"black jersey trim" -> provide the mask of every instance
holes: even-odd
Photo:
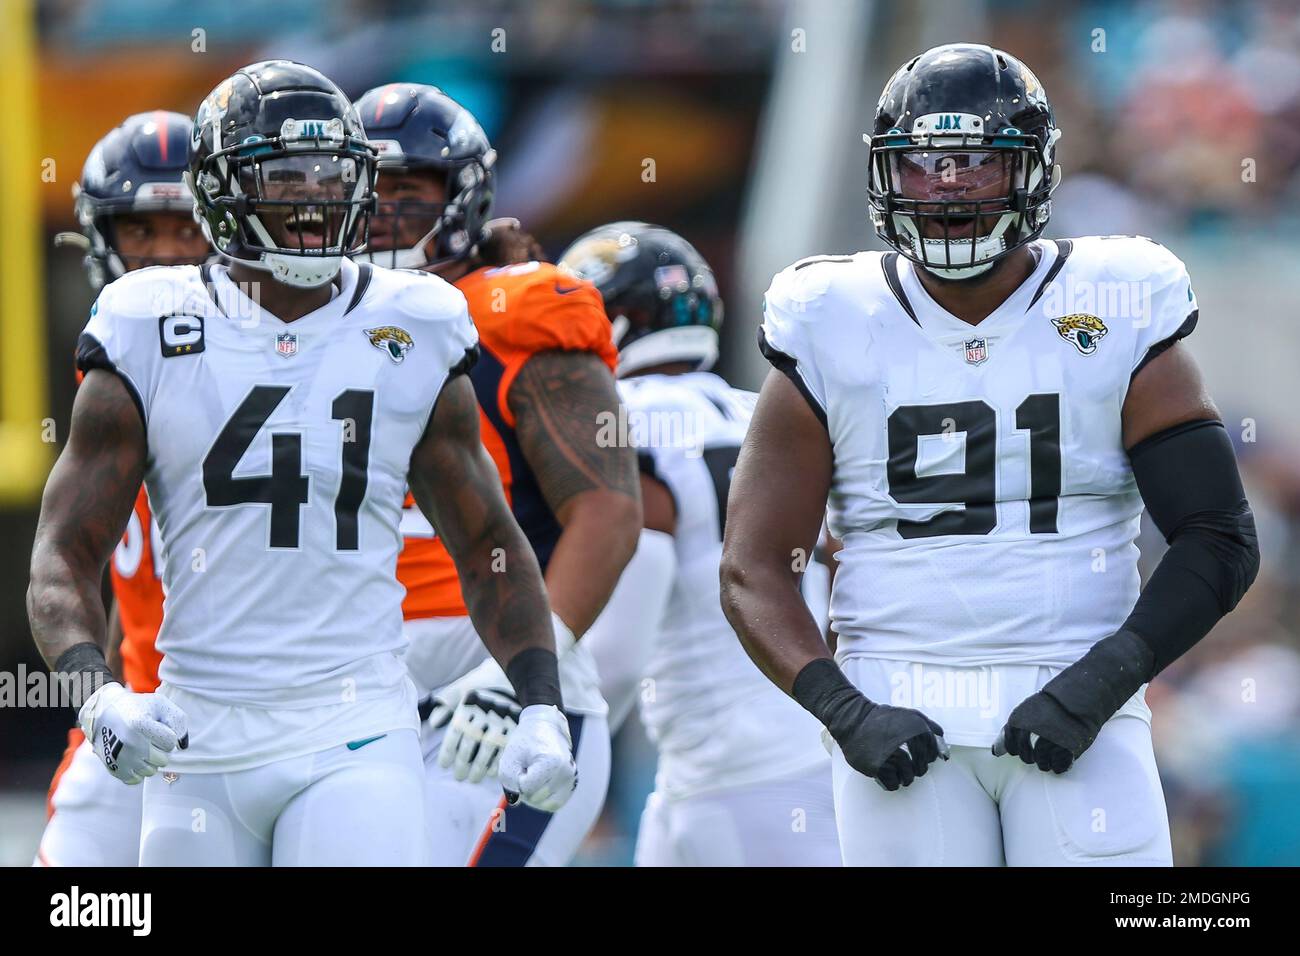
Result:
[[[664,483],[658,472],[655,459],[652,453],[646,450],[637,450],[638,469],[640,474],[660,482]]]
[[[353,296],[344,312],[344,316],[348,314],[358,305],[368,289],[374,271],[370,264],[361,264]]]
[[[457,363],[450,368],[448,375],[448,380],[460,375],[468,374],[478,362],[481,353],[479,344],[475,344],[466,348],[462,357]]]
[[[1142,359],[1134,369],[1130,376],[1130,383],[1147,364],[1181,339],[1187,337],[1195,328],[1199,319],[1199,309],[1192,311],[1173,334],[1155,343],[1148,348]]]
[[[799,373],[797,359],[775,348],[768,343],[761,325],[758,329],[758,345],[761,353],[776,369],[788,377],[803,396],[822,425],[828,429],[828,423],[826,411],[817,400]]]
[[[208,296],[216,307],[220,314],[225,315],[225,311],[222,307],[217,295],[211,272],[211,264],[205,262],[200,268],[200,275],[202,284]]]
[[[795,265],[794,272],[808,266],[820,263],[831,263],[844,264],[853,262],[852,257],[818,257],[805,260]]]
[[[895,252],[890,252],[881,257],[881,263],[885,280],[890,290],[906,313],[919,328],[920,323],[911,304],[904,291],[898,269],[899,254]]]
[[[111,372],[123,382],[139,414],[147,436],[147,419],[143,402],[134,382],[113,363],[102,343],[90,333],[83,332],[78,339],[75,358],[76,368],[84,374],[96,369]]]
[[[1036,304],[1044,293],[1047,287],[1053,282],[1064,266],[1073,249],[1073,241],[1068,239],[1052,240],[1057,248],[1058,255],[1056,260],[1051,267],[1026,308],[1026,312]]]

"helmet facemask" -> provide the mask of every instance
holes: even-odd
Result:
[[[389,173],[423,175],[436,178],[444,201],[427,201],[410,198],[388,199],[381,190],[376,206],[367,251],[356,259],[392,268],[419,269],[438,266],[470,256],[484,236],[469,234],[468,221],[472,218],[484,223],[489,216],[492,199],[487,168],[477,158],[445,166],[381,166],[386,181]],[[477,205],[477,216],[470,217],[472,205]]]
[[[910,136],[897,129],[873,137],[863,136],[870,145],[870,197],[872,221],[882,238],[904,256],[944,279],[962,280],[987,272],[997,260],[1041,235],[1050,215],[1050,197],[1060,173],[1052,164],[1051,151],[1059,131],[1044,132],[1045,139],[1010,128],[988,138],[980,131],[939,134],[919,130]]]
[[[279,137],[250,137],[240,144],[214,152],[204,160],[197,182],[192,184],[210,241],[221,253],[272,273],[274,279],[292,286],[314,289],[332,280],[340,270],[342,259],[365,249],[374,202],[376,151],[368,142],[345,133],[343,123],[337,119],[325,121],[284,121]]]

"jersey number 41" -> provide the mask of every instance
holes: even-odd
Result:
[[[216,507],[258,503],[271,507],[270,548],[296,549],[300,542],[300,506],[307,503],[309,483],[302,470],[302,435],[297,433],[272,433],[272,465],[270,474],[235,478],[234,471],[265,423],[292,389],[280,386],[255,386],[225,425],[203,463],[203,482],[208,506]],[[341,454],[341,482],[334,506],[337,551],[354,551],[359,549],[358,514],[366,492],[374,403],[374,391],[349,389],[342,392],[332,401],[331,418],[346,425]]]

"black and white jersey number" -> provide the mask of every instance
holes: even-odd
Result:
[[[300,545],[300,507],[309,500],[309,481],[303,470],[301,433],[275,432],[271,434],[272,462],[270,474],[234,478],[234,471],[261,429],[291,389],[283,386],[255,386],[229,419],[203,462],[203,483],[209,508],[255,503],[268,505],[271,509],[269,547],[294,549]],[[336,528],[336,548],[341,551],[359,550],[358,514],[366,492],[374,403],[374,391],[351,389],[341,392],[332,403],[332,420],[342,422],[341,481],[334,509]]]
[[[705,448],[702,452],[702,457],[711,477],[717,501],[718,527],[719,540],[722,540],[725,529],[727,502],[730,486],[740,450],[740,445]]]
[[[964,510],[944,512],[922,521],[900,519],[897,523],[900,536],[910,538],[955,534],[980,535],[990,534],[997,525],[996,499],[997,413],[982,399],[944,404],[899,406],[887,419],[889,454],[887,473],[890,495],[901,504],[963,504]],[[1029,433],[1030,533],[1057,533],[1058,500],[1061,490],[1060,409],[1058,393],[1030,394],[1016,409],[1015,429]],[[918,440],[923,435],[954,439],[957,433],[965,433],[965,466],[961,472],[917,476]]]

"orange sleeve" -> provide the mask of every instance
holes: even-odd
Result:
[[[116,554],[110,562],[112,585],[123,633],[121,649],[124,677],[135,692],[152,692],[160,683],[158,671],[162,658],[155,645],[163,621],[164,597],[162,583],[155,570],[153,525],[146,492],[143,486],[139,491],[134,509],[135,520],[130,522],[123,540],[132,557],[132,563],[123,569]]]
[[[511,384],[528,359],[539,352],[556,350],[592,352],[613,372],[617,365],[617,351],[613,344],[611,325],[606,315],[600,294],[592,283],[560,272],[551,264],[543,263],[521,288],[507,291],[497,334],[483,340],[503,361],[506,369],[498,389],[498,404],[504,423],[513,428],[516,423],[506,400]]]

